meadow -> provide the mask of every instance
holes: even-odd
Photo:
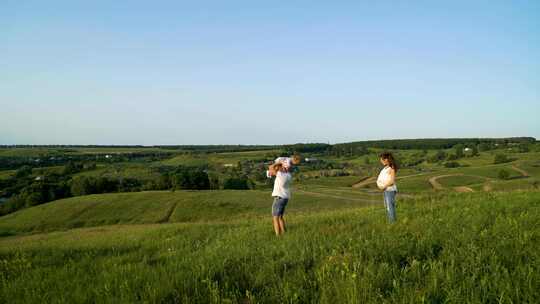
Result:
[[[400,200],[398,224],[388,226],[382,206],[366,207],[353,203],[342,209],[304,208],[300,198],[290,205],[288,233],[279,239],[272,234],[268,218],[264,212],[251,214],[232,212],[226,205],[214,204],[211,218],[201,221],[198,207],[186,205],[179,208],[182,216],[164,224],[155,224],[163,215],[151,212],[132,223],[123,213],[105,212],[106,207],[123,206],[122,201],[108,202],[94,198],[92,220],[100,218],[104,221],[97,223],[82,215],[79,220],[88,220],[88,225],[109,223],[105,226],[69,229],[62,220],[48,226],[34,225],[22,216],[1,219],[2,229],[10,228],[12,233],[34,232],[0,238],[1,300],[10,303],[132,303],[137,302],[160,303],[410,303],[536,303],[540,297],[538,286],[540,281],[539,246],[540,192],[498,193],[447,194]],[[342,203],[320,198],[311,205],[328,204],[337,206]],[[45,219],[53,216],[56,202],[49,205],[51,214],[43,214]],[[192,193],[175,193],[178,197],[185,196],[188,201]]]
[[[375,148],[366,157],[316,155],[323,163],[301,164],[294,180],[293,196],[287,208],[287,234],[276,238],[271,229],[270,207],[272,202],[269,184],[258,180],[253,190],[176,190],[109,193],[70,197],[26,208],[0,217],[0,303],[538,303],[540,299],[540,202],[540,153],[535,145],[528,153],[509,153],[509,163],[493,164],[495,151],[482,152],[477,156],[458,159],[460,167],[448,168],[442,163],[423,162],[400,170],[398,176],[398,222],[388,225],[380,193],[373,184],[378,168]],[[144,182],[160,178],[161,171],[179,166],[200,166],[220,176],[245,172],[251,176],[281,152],[275,150],[214,153],[191,153],[176,151],[165,159],[128,160],[111,163],[103,162],[65,177],[105,177],[111,180],[133,178]],[[83,155],[90,154],[145,152],[143,148],[86,148],[63,151]],[[58,150],[20,148],[1,151],[11,157],[20,152],[26,157],[62,152]],[[65,172],[63,165],[30,169],[30,179]],[[403,160],[416,157],[422,150],[395,150]],[[14,179],[19,170],[0,170],[0,182]],[[500,179],[500,170],[509,172],[506,178]],[[428,157],[436,153],[428,150]]]

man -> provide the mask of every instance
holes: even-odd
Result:
[[[273,166],[271,175],[276,176],[273,189],[272,196],[274,199],[272,207],[273,226],[276,236],[282,235],[285,231],[285,222],[283,216],[284,216],[285,208],[287,205],[291,195],[290,186],[292,180],[292,176],[290,172],[288,172],[281,163],[271,165]]]

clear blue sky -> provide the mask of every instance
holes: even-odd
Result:
[[[44,1],[4,0],[0,2],[0,144],[267,144],[305,142],[341,142],[371,139],[442,137],[477,137],[540,136],[540,1],[175,1]]]

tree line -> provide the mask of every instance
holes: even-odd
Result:
[[[422,150],[426,150],[449,149],[459,144],[466,146],[477,146],[481,145],[488,146],[504,146],[512,144],[531,144],[536,142],[536,139],[532,137],[514,137],[512,138],[451,138],[429,139],[407,139],[385,140],[362,141],[356,142],[339,144],[333,145],[332,148],[344,146],[349,148],[354,147],[372,148],[394,150],[409,150],[413,149]]]
[[[44,174],[33,174],[32,166],[21,166],[12,177],[5,179],[0,179],[0,198],[8,199],[4,202],[0,202],[0,215],[4,215],[21,209],[68,197],[96,194],[123,192],[132,192],[154,190],[206,190],[229,189],[247,190],[255,188],[253,178],[263,181],[263,173],[256,171],[257,176],[253,176],[255,168],[248,168],[244,171],[240,165],[220,174],[209,170],[207,166],[194,167],[190,166],[183,166],[171,167],[165,166],[158,168],[158,176],[143,180],[130,177],[120,177],[116,178],[104,176],[81,175],[77,173],[95,170],[97,165],[93,162],[76,162],[70,161],[59,171],[50,171]]]
[[[130,152],[126,153],[113,153],[109,154],[105,153],[95,154],[80,154],[70,155],[54,153],[38,155],[39,156],[0,156],[0,170],[7,170],[16,169],[25,166],[34,167],[32,168],[43,167],[58,166],[67,164],[71,162],[92,161],[102,163],[110,163],[129,162],[133,161],[138,162],[149,162],[162,160],[171,157],[174,153],[166,152]]]

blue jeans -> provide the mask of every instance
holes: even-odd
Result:
[[[396,197],[397,191],[384,191],[384,204],[387,211],[388,220],[392,223],[396,221]]]
[[[276,217],[277,216],[283,216],[285,211],[285,208],[287,204],[289,199],[288,198],[274,197],[274,201],[272,207],[272,216]]]

